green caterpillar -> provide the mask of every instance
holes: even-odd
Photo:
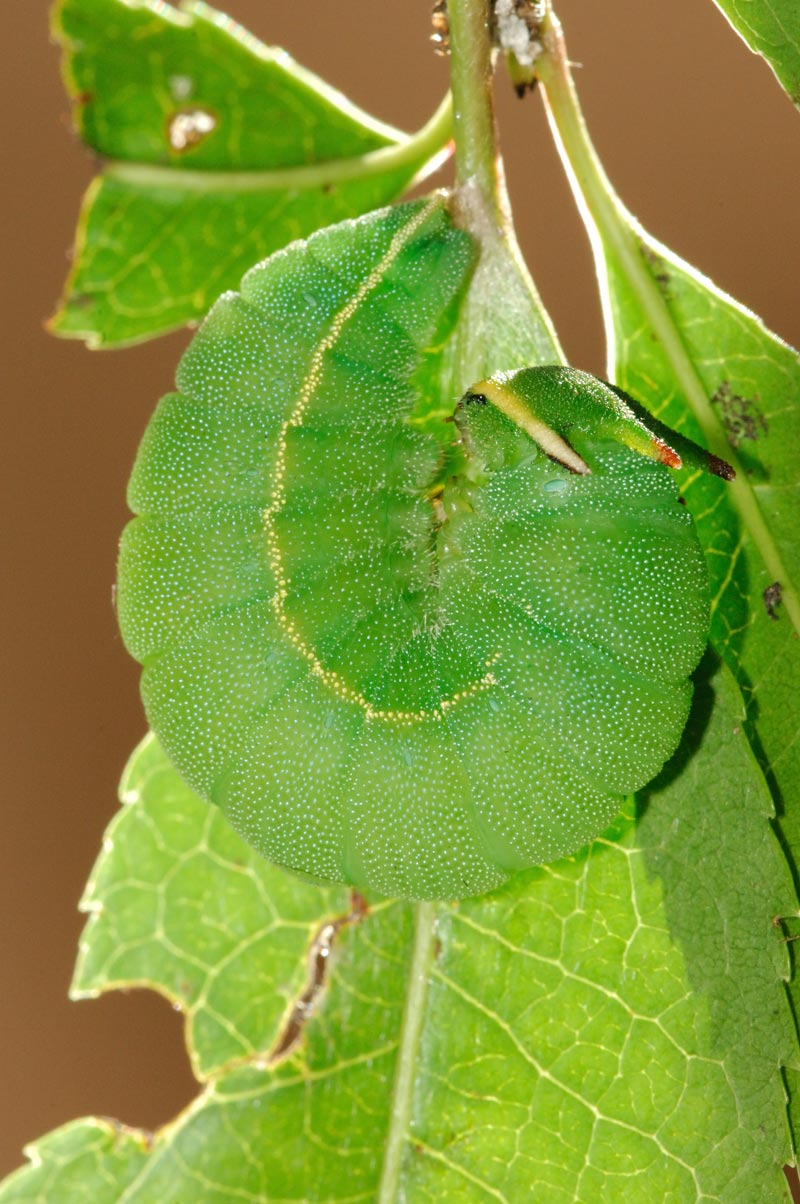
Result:
[[[326,230],[269,258],[216,304],[179,365],[178,392],[163,398],[144,437],[129,489],[134,518],[123,536],[119,572],[119,615],[125,642],[143,666],[143,695],[149,720],[179,770],[263,855],[298,872],[415,898],[450,898],[486,891],[517,870],[572,852],[602,830],[619,810],[621,797],[650,780],[677,745],[691,700],[690,674],[702,653],[709,623],[706,569],[692,523],[665,463],[681,463],[673,449],[636,418],[621,396],[587,374],[555,366],[496,375],[459,400],[443,398],[437,385],[440,349],[452,329],[474,263],[473,240],[452,226],[439,199],[395,208]]]

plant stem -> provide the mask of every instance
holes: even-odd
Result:
[[[558,341],[518,247],[505,182],[502,159],[497,148],[492,100],[492,55],[489,24],[490,0],[448,0],[449,33],[457,184],[449,207],[455,224],[472,235],[481,251],[452,347],[452,391],[458,395],[472,382],[501,367],[510,368],[539,363],[565,362]]]
[[[503,207],[500,198],[501,182],[498,167],[491,88],[492,66],[488,19],[488,0],[450,0],[448,7],[451,55],[451,87],[453,96],[456,172],[458,184],[465,185],[469,181],[475,182],[485,202],[493,208],[495,217],[501,217]]]
[[[442,163],[453,135],[453,100],[448,92],[428,122],[415,133],[395,144],[359,156],[291,167],[263,170],[229,171],[224,169],[206,170],[113,160],[107,163],[104,173],[107,177],[132,183],[144,187],[160,187],[208,193],[239,191],[249,192],[273,190],[318,188],[421,164],[416,180],[422,180]]]
[[[544,87],[549,119],[568,175],[591,238],[598,268],[604,270],[605,255],[611,252],[660,343],[711,452],[730,462],[737,474],[727,487],[743,524],[760,553],[770,579],[781,582],[785,609],[796,629],[800,631],[800,603],[779,550],[770,531],[749,478],[710,403],[707,392],[665,300],[644,260],[636,222],[618,199],[590,140],[571,73],[562,27],[550,7],[541,31],[544,51],[537,61],[537,75]],[[611,315],[605,312],[606,330],[613,330]]]
[[[417,1056],[422,1028],[430,967],[434,955],[437,906],[436,902],[422,902],[415,906],[415,934],[408,979],[408,985],[395,1073],[389,1129],[387,1135],[386,1150],[376,1204],[393,1204],[398,1199],[403,1155],[409,1132],[417,1065]]]

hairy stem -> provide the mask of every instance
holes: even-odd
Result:
[[[758,549],[770,577],[782,584],[785,609],[796,629],[800,630],[800,602],[747,474],[730,445],[718,415],[713,410],[704,385],[666,302],[644,260],[635,222],[619,200],[591,143],[573,82],[561,24],[550,9],[542,28],[543,53],[537,62],[537,74],[544,88],[550,122],[577,200],[594,245],[596,261],[602,266],[605,252],[610,251],[627,280],[664,351],[710,451],[732,464],[737,476],[726,486],[745,528]],[[606,314],[606,326],[611,329],[611,317]]]
[[[416,904],[415,913],[415,932],[399,1048],[397,1057],[389,1127],[381,1179],[375,1204],[394,1204],[398,1197],[403,1155],[409,1132],[417,1065],[417,1056],[423,1023],[429,973],[434,954],[437,905],[434,901]]]
[[[447,153],[453,133],[453,106],[449,92],[427,123],[419,130],[396,144],[354,157],[278,169],[238,171],[196,169],[112,160],[104,167],[106,176],[140,185],[202,192],[239,191],[252,192],[285,189],[319,188],[383,173],[419,163],[424,164],[417,179],[422,179],[438,167]]]

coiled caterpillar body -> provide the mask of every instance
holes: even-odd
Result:
[[[638,422],[614,392],[588,375],[559,367],[497,375],[459,399],[442,399],[436,385],[439,350],[453,326],[474,259],[472,240],[452,227],[440,199],[402,206],[324,231],[271,257],[214,307],[180,364],[177,393],[164,397],[144,437],[129,491],[135,517],[122,539],[118,606],[125,641],[144,667],[143,694],[150,722],[179,770],[266,856],[299,872],[417,898],[448,898],[486,891],[515,871],[571,852],[602,830],[619,810],[621,796],[646,784],[676,748],[692,696],[688,677],[701,655],[708,628],[706,569],[694,528],[664,461],[677,455]]]

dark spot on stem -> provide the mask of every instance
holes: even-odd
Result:
[[[645,244],[641,243],[641,251],[651,270],[652,276],[666,300],[670,298],[671,275],[667,270],[666,262],[655,252]]]
[[[528,92],[532,92],[536,89],[538,82],[538,77],[532,74],[529,78],[520,78],[516,79],[512,77],[512,81],[514,92],[518,99],[524,99]],[[512,71],[510,65],[508,70]]]

